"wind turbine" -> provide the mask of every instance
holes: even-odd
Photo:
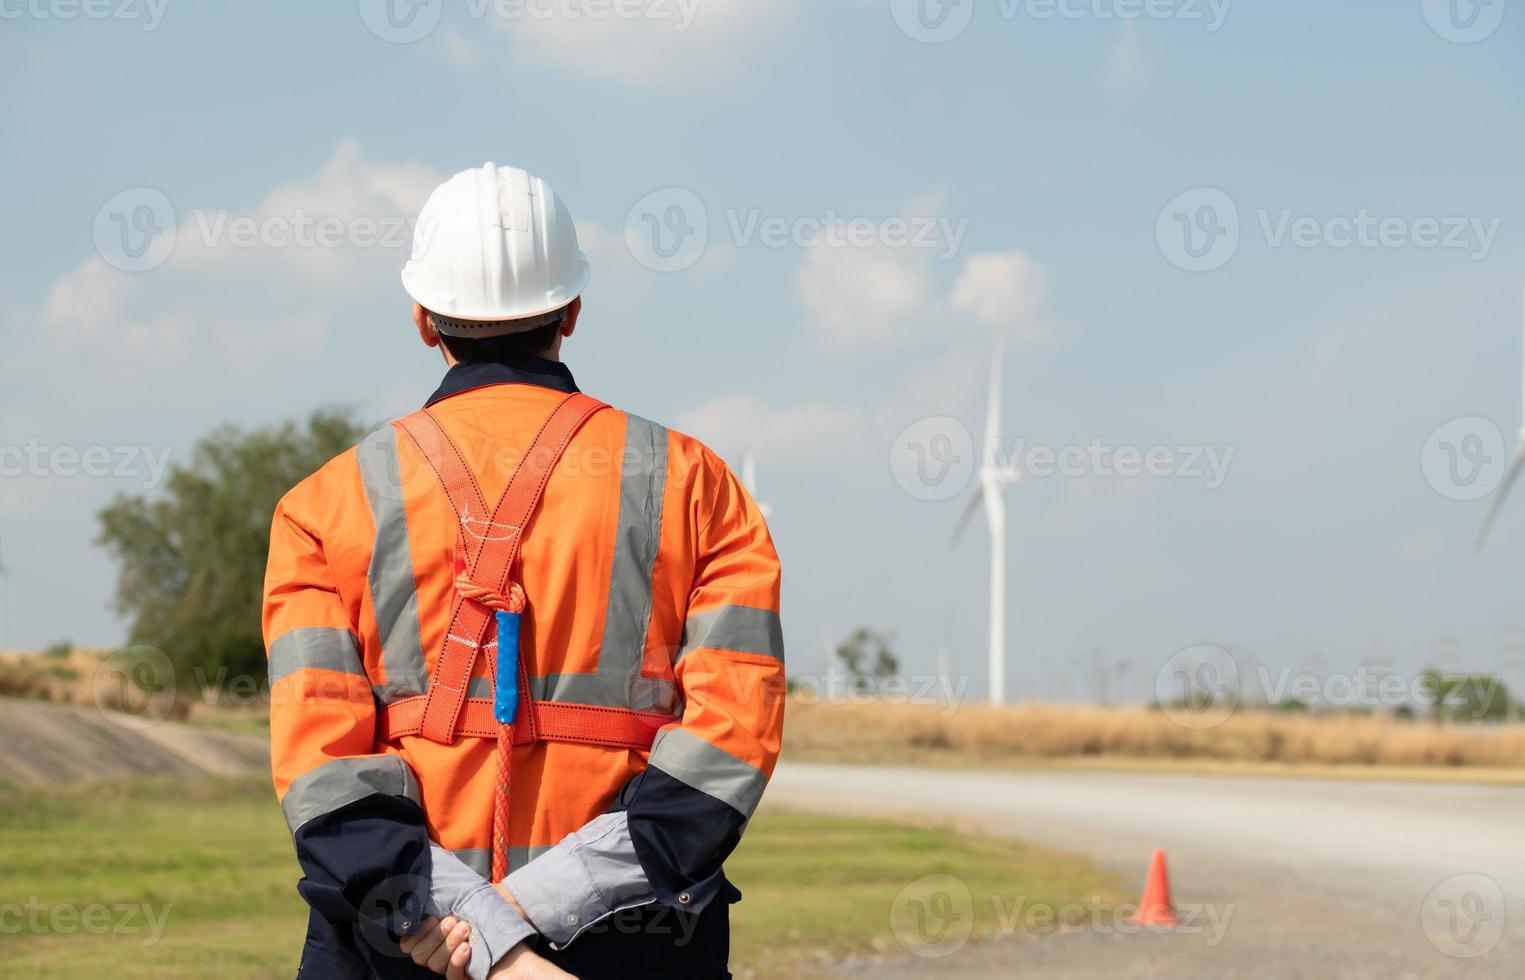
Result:
[[[999,454],[1003,445],[1000,427],[1000,408],[1003,344],[998,332],[994,344],[979,484],[960,517],[952,535],[950,546],[955,544],[983,501],[991,540],[989,595],[989,683],[991,704],[1005,704],[1006,604],[1005,600],[1006,542],[1006,512],[1003,494],[1005,487],[1018,481],[1020,475],[1013,466],[1001,464]]]
[[[1492,502],[1476,539],[1476,550],[1481,552],[1500,513],[1507,496],[1525,464],[1525,364],[1522,364],[1522,427],[1517,436],[1517,443],[1502,480],[1495,492]],[[1522,290],[1522,330],[1525,330],[1525,290]],[[1522,358],[1525,358],[1525,333],[1522,333]]]
[[[755,454],[750,450],[743,450],[740,463],[741,469],[740,478],[744,487],[756,502],[757,496]],[[764,517],[771,517],[771,505],[759,502],[758,506]]]

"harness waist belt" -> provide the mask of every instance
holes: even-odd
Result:
[[[678,718],[663,713],[581,704],[541,701],[521,698],[522,710],[530,715],[512,727],[513,743],[517,745],[543,740],[642,750],[649,750],[660,727],[678,722]],[[381,706],[377,735],[388,741],[423,734],[427,695],[420,695]],[[464,703],[457,731],[461,737],[496,738],[502,726],[495,720],[493,699],[467,698]]]

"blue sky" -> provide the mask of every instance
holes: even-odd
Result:
[[[750,447],[786,568],[785,619],[793,669],[819,673],[825,645],[859,624],[893,631],[910,668],[928,670],[947,621],[955,670],[983,679],[986,539],[979,525],[953,550],[946,541],[964,499],[922,500],[893,476],[905,428],[943,416],[979,438],[992,330],[1006,336],[1005,446],[1170,448],[1171,476],[1028,475],[1008,491],[1012,692],[1016,697],[1086,698],[1095,692],[1068,663],[1095,647],[1134,663],[1125,686],[1140,698],[1172,652],[1205,641],[1252,649],[1260,662],[1348,671],[1376,655],[1407,671],[1435,661],[1441,637],[1456,637],[1460,666],[1493,666],[1498,629],[1521,614],[1525,496],[1512,502],[1482,558],[1469,545],[1486,505],[1434,475],[1440,444],[1495,425],[1507,452],[1520,421],[1522,284],[1525,280],[1525,11],[1415,0],[1393,3],[997,0],[945,7],[957,36],[927,43],[901,0],[639,0],[644,17],[567,17],[577,0],[422,3],[405,39],[385,39],[384,0],[241,9],[144,0],[101,18],[63,0],[25,0],[0,7],[8,235],[0,236],[0,311],[8,356],[0,364],[0,447],[146,447],[176,458],[219,422],[264,425],[344,401],[379,419],[410,411],[436,383],[440,364],[414,340],[397,274],[408,252],[396,227],[445,175],[490,160],[522,166],[550,181],[573,209],[595,270],[581,330],[564,353],[585,390],[696,434],[733,460]],[[12,580],[10,646],[117,641],[124,631],[108,607],[115,571],[93,544],[96,509],[149,476],[72,475],[50,454],[48,467],[0,475],[0,532]],[[112,236],[167,201],[175,238],[153,268],[135,273]],[[229,243],[237,221],[289,230],[301,214],[339,220],[343,245]],[[1236,222],[1238,246],[1193,272],[1181,230]],[[709,226],[665,272],[643,215]],[[1230,460],[1220,484],[1180,472],[1193,448]],[[895,239],[900,229],[929,230],[928,248]],[[1503,459],[1493,451],[1479,478],[1496,481]],[[1339,247],[1367,219],[1370,240]]]

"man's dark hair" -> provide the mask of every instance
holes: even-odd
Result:
[[[564,316],[558,319],[527,331],[474,339],[440,334],[441,343],[458,363],[468,364],[499,362],[519,357],[541,355],[552,346],[565,320]]]

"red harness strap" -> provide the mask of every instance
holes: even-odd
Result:
[[[668,715],[613,707],[535,701],[530,696],[525,658],[519,658],[519,701],[512,725],[498,725],[491,700],[466,697],[478,655],[486,652],[491,676],[497,681],[496,645],[486,641],[498,610],[523,613],[526,599],[515,573],[525,526],[537,507],[551,473],[578,429],[607,404],[574,392],[557,405],[536,436],[496,506],[489,514],[478,484],[464,458],[434,416],[424,409],[395,423],[412,438],[435,473],[459,519],[456,552],[457,578],[450,623],[426,694],[383,706],[378,734],[389,740],[416,735],[448,745],[461,735],[498,740],[499,780],[493,820],[493,881],[506,876],[508,799],[512,745],[544,740],[648,750],[658,729],[674,720]]]
[[[533,718],[533,732],[530,724],[516,723],[512,728],[512,744],[526,744],[533,741],[549,741],[600,745],[617,748],[649,749],[659,728],[674,721],[673,716],[663,713],[638,711],[613,707],[531,700],[521,694],[521,710]],[[388,740],[421,735],[426,697],[418,696],[384,706],[381,711],[383,737]],[[468,698],[459,718],[458,736],[479,738],[495,738],[500,727],[495,718],[492,699]]]
[[[450,624],[430,682],[423,719],[422,736],[447,745],[454,741],[471,674],[496,610],[523,611],[524,596],[517,584],[506,594],[511,571],[518,558],[524,528],[538,503],[551,473],[575,433],[592,415],[608,406],[581,393],[572,393],[560,402],[538,432],[490,516],[477,482],[463,457],[433,415],[425,409],[397,423],[410,435],[434,470],[456,513],[460,524],[457,540],[458,572]],[[489,662],[495,666],[496,656],[489,649]]]

